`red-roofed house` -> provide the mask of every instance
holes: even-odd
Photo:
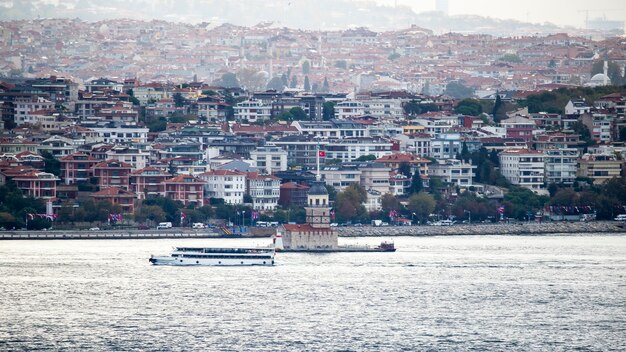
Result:
[[[294,206],[304,207],[307,203],[307,193],[310,187],[308,186],[292,182],[281,184],[280,189],[280,194],[278,204],[285,207]]]
[[[199,207],[204,206],[204,188],[207,182],[190,175],[179,175],[164,181],[165,187],[165,196],[173,200],[181,201],[186,206],[190,204],[194,204]]]
[[[21,189],[24,194],[35,198],[50,199],[56,198],[56,182],[60,180],[54,174],[45,172],[35,171],[31,171],[22,174],[13,176],[12,178],[18,188]]]
[[[161,169],[153,167],[148,167],[134,171],[130,175],[130,190],[137,194],[138,199],[145,199],[151,196],[165,196],[165,185],[164,181],[172,177],[172,175],[161,170]]]
[[[98,163],[98,160],[84,153],[75,153],[70,155],[65,156],[60,159],[61,176],[67,186],[68,185],[80,182],[87,182],[91,174],[93,166]]]
[[[134,213],[135,205],[135,200],[137,197],[135,193],[126,190],[118,187],[109,187],[98,192],[92,193],[90,196],[95,200],[104,200],[109,202],[114,205],[120,205],[122,208],[124,213]]]
[[[97,178],[97,185],[102,189],[110,187],[119,187],[128,190],[129,188],[129,176],[132,169],[132,165],[116,160],[106,160],[93,166],[92,169],[93,176]]]

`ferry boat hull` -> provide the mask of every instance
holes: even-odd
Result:
[[[153,265],[188,266],[270,266],[274,265],[275,250],[272,248],[210,248],[175,248],[169,256],[151,256],[149,260]]]

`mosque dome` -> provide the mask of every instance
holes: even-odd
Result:
[[[590,83],[595,86],[600,86],[605,85],[605,78],[608,86],[609,84],[610,86],[611,83],[610,79],[602,73],[597,73],[599,74],[596,74],[591,78]]]

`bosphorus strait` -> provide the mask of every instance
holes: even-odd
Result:
[[[176,245],[246,246],[267,245],[268,239],[231,239],[0,241],[0,350],[243,350],[276,351],[305,350],[335,351],[504,350],[624,350],[626,346],[626,236],[593,234],[587,235],[406,237],[395,238],[397,253],[340,253],[328,254],[278,253],[274,267],[157,267],[148,264],[149,254],[166,251]],[[340,239],[348,244],[380,242],[381,238]]]

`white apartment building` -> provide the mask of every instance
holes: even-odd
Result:
[[[246,191],[246,173],[227,170],[212,170],[198,175],[198,177],[206,182],[205,189],[205,197],[223,199],[226,204],[243,204],[243,197]]]
[[[16,97],[14,102],[15,108],[15,120],[19,120],[19,116],[27,115],[29,113],[42,110],[53,110],[55,107],[54,103],[42,97],[36,96],[25,96],[23,97]]]
[[[320,173],[322,179],[327,185],[332,186],[339,192],[353,184],[360,182],[361,172],[356,166],[356,164],[344,165],[328,165],[321,168]]]
[[[291,125],[298,130],[300,134],[307,136],[313,136],[325,138],[341,138],[364,137],[369,137],[369,129],[364,125],[360,123],[351,121],[345,121],[334,120],[330,121],[317,121],[313,122],[305,121],[294,121]]]
[[[350,162],[362,156],[374,155],[377,159],[385,155],[388,155],[392,153],[392,143],[388,140],[376,138],[346,138],[342,139],[329,140],[325,147],[326,149],[326,159],[338,159],[344,162]]]
[[[237,104],[234,108],[235,112],[235,119],[238,121],[246,120],[251,123],[253,122],[269,120],[271,117],[272,108],[271,104],[266,104],[259,100],[254,100],[250,99]]]
[[[335,119],[349,119],[365,115],[365,107],[363,103],[358,101],[343,101],[336,104],[334,108],[335,114]]]
[[[546,169],[545,176],[547,184],[559,184],[572,185],[576,177],[578,169],[577,165],[579,156],[578,149],[574,148],[553,148],[544,150]]]
[[[247,193],[252,197],[253,209],[262,211],[267,210],[271,211],[277,208],[280,195],[280,178],[267,174],[262,174],[254,172],[247,174]]]
[[[464,161],[455,159],[447,159],[443,160],[438,160],[440,162],[431,164],[429,170],[430,176],[437,177],[448,183],[457,185],[463,187],[468,187],[473,185],[472,181],[475,176],[475,171],[476,167],[470,163],[465,163]]]
[[[150,161],[150,154],[148,151],[142,150],[138,148],[121,145],[117,145],[112,148],[106,152],[106,159],[108,160],[112,159],[127,163],[132,166],[133,170],[142,169],[148,166]]]
[[[263,170],[269,174],[271,174],[277,171],[283,171],[287,170],[288,162],[288,152],[281,148],[276,146],[265,146],[263,147],[258,147],[254,150],[250,152],[250,158],[253,160],[251,165]]]
[[[499,154],[500,164],[500,170],[503,176],[512,184],[527,188],[535,192],[543,192],[545,179],[545,156],[543,152],[539,151],[534,151],[526,149],[509,149],[503,151]]]
[[[363,105],[365,115],[369,115],[376,118],[390,117],[393,118],[399,118],[403,116],[403,112],[402,103],[400,99],[373,99],[369,100],[362,100],[360,101]]]
[[[411,179],[402,174],[392,172],[392,173],[389,179],[389,183],[390,193],[395,196],[402,196],[407,195],[411,184]]]
[[[88,138],[87,143],[104,143],[108,144],[127,143],[147,143],[147,138],[149,130],[148,128],[129,127],[121,127],[117,128],[90,128],[95,133],[95,137],[91,138]]]
[[[442,133],[435,135],[437,136],[430,141],[430,150],[428,156],[438,159],[455,159],[456,155],[462,151],[463,141],[459,133]]]
[[[440,117],[434,118],[422,118],[414,120],[418,125],[424,126],[424,132],[433,135],[441,133],[445,133],[449,131],[453,126],[458,126],[458,118],[455,116],[447,116],[445,115]]]

